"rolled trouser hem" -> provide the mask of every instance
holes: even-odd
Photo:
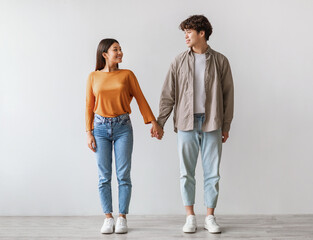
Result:
[[[189,202],[185,203],[184,201],[183,205],[186,206],[192,206],[196,203],[192,202]]]
[[[124,214],[125,215],[129,213],[129,210],[125,210],[123,211],[119,211],[120,214]]]
[[[206,206],[208,208],[216,208],[216,205],[218,204],[209,205],[211,204],[208,205],[207,203]]]
[[[216,208],[216,204],[215,206],[207,206],[205,207],[215,209]]]
[[[112,211],[107,211],[109,212],[105,211],[104,210],[104,214],[112,214],[114,212]]]

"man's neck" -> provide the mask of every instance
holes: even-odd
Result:
[[[199,54],[203,54],[207,51],[208,47],[209,47],[207,43],[205,42],[206,43],[199,44],[192,47],[192,51],[195,53]]]

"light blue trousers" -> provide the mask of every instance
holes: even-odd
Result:
[[[195,173],[199,150],[200,149],[201,153],[202,163],[204,178],[204,200],[207,208],[215,208],[217,203],[219,188],[219,178],[220,180],[219,170],[222,148],[222,134],[220,129],[210,132],[205,132],[201,131],[205,116],[204,114],[194,114],[194,129],[191,131],[178,131],[178,151],[180,162],[180,182],[182,199],[185,206],[190,206],[195,204],[195,190],[196,186]]]

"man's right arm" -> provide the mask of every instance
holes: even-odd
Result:
[[[170,67],[163,85],[159,106],[159,115],[157,119],[157,121],[163,129],[166,122],[172,111],[175,104],[175,89],[176,71],[175,62],[173,62]]]

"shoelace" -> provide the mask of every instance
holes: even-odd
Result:
[[[192,218],[187,218],[187,223],[190,224],[194,224],[195,220]]]
[[[105,220],[105,224],[111,224],[111,219],[110,218],[106,218]]]
[[[126,219],[119,219],[121,220],[117,221],[117,224],[120,225],[125,225],[126,221]]]
[[[213,225],[218,226],[220,226],[216,223],[216,219],[217,218],[213,217],[207,220]]]

